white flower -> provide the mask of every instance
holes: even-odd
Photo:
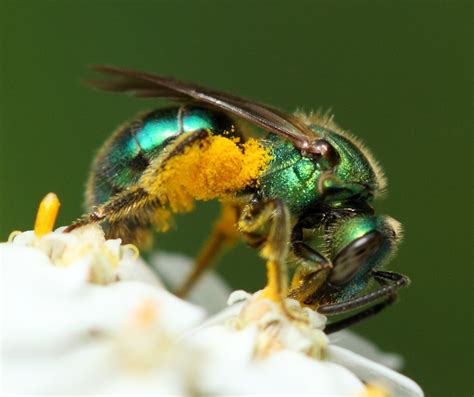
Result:
[[[200,305],[184,302],[165,290],[162,283],[142,260],[136,257],[134,249],[120,244],[120,240],[105,240],[99,227],[88,226],[67,234],[57,231],[38,237],[32,232],[19,233],[8,243],[0,244],[0,258],[2,270],[2,357],[5,392],[12,393],[49,394],[143,394],[184,396],[203,395],[273,395],[354,396],[366,392],[365,382],[378,382],[395,396],[423,396],[422,392],[414,382],[384,366],[334,344],[324,333],[325,317],[288,300],[296,319],[291,319],[276,305],[255,294],[233,293],[231,306],[222,309],[229,292],[214,274],[206,275],[191,297]],[[163,273],[168,284],[178,285],[191,261],[178,256],[162,255],[152,257],[153,266]],[[373,356],[381,356],[372,346],[346,334],[343,344],[354,340]],[[204,307],[215,316],[205,321],[206,313]],[[390,356],[391,364],[396,364],[394,357]]]
[[[156,276],[138,256],[138,249],[131,245],[122,246],[120,239],[106,240],[103,231],[95,225],[90,225],[75,230],[70,233],[63,233],[64,228],[60,228],[39,238],[34,231],[20,233],[14,232],[9,239],[14,246],[21,246],[35,249],[46,255],[53,266],[66,267],[73,264],[76,267],[81,267],[87,274],[89,281],[98,284],[108,284],[118,280],[131,279],[139,280],[153,284],[162,284]]]

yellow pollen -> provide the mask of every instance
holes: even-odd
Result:
[[[35,222],[34,231],[37,237],[41,237],[53,230],[54,226],[59,210],[60,206],[60,202],[56,194],[52,193],[48,193],[41,201],[38,209]]]
[[[372,384],[368,384],[365,389],[362,393],[356,395],[355,397],[390,397],[390,394],[383,388],[377,385]]]
[[[264,172],[271,158],[267,150],[256,139],[250,139],[241,145],[237,139],[211,135],[207,138],[185,149],[183,153],[176,156],[167,161],[165,168],[157,175],[151,176],[148,186],[152,186],[152,193],[155,193],[163,204],[168,206],[174,212],[183,212],[192,210],[195,200],[209,200],[226,197],[245,188],[257,185],[259,176]]]

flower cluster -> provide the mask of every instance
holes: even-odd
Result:
[[[305,321],[289,319],[276,304],[265,299],[258,293],[252,295],[239,291],[230,295],[229,306],[223,308],[230,291],[214,274],[206,275],[191,296],[192,303],[179,299],[165,289],[164,284],[177,285],[190,268],[190,261],[182,256],[159,254],[152,257],[149,265],[139,258],[135,248],[121,245],[120,240],[106,240],[99,226],[87,226],[66,234],[61,229],[39,236],[35,232],[14,233],[7,243],[0,244],[0,256],[2,271],[3,371],[5,392],[36,394],[146,394],[183,396],[206,395],[298,395],[327,396],[423,396],[421,389],[412,381],[389,368],[399,362],[396,356],[382,354],[367,342],[352,334],[338,333],[335,342],[324,334],[325,317],[299,305],[296,301],[287,300],[287,305]],[[366,357],[355,353],[360,350]]]

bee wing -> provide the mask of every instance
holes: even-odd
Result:
[[[183,101],[201,103],[213,108],[231,113],[262,128],[285,138],[292,142],[294,146],[300,149],[307,149],[317,137],[301,120],[296,117],[271,107],[221,92],[171,78],[109,66],[100,65],[93,68],[102,73],[115,76],[115,78],[107,80],[93,80],[87,82],[97,88],[105,91],[126,92],[133,92],[136,97],[160,97],[178,101]]]

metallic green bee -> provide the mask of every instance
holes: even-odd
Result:
[[[101,223],[108,237],[120,237],[126,242],[142,244],[148,240],[151,228],[167,231],[172,213],[191,211],[195,200],[219,199],[224,209],[207,243],[198,257],[194,270],[179,292],[183,296],[222,249],[229,246],[239,236],[260,252],[267,262],[268,280],[264,295],[284,305],[283,298],[288,296],[326,315],[352,312],[350,316],[329,324],[326,331],[333,332],[378,312],[395,300],[397,290],[410,281],[402,274],[380,270],[397,248],[400,237],[400,223],[387,216],[375,215],[371,202],[384,190],[385,182],[381,169],[361,144],[337,126],[329,115],[288,114],[267,106],[192,84],[155,75],[100,65],[97,70],[113,77],[107,80],[90,82],[97,88],[108,91],[132,92],[138,97],[160,97],[182,102],[184,105],[149,112],[118,129],[100,150],[93,165],[87,191],[87,202],[90,212],[68,227],[67,231],[92,223]],[[295,269],[289,286],[287,270],[289,264]],[[322,241],[313,247],[309,244],[316,235]],[[251,129],[263,132],[258,139],[251,134]],[[372,280],[376,280],[377,288],[369,288]]]

